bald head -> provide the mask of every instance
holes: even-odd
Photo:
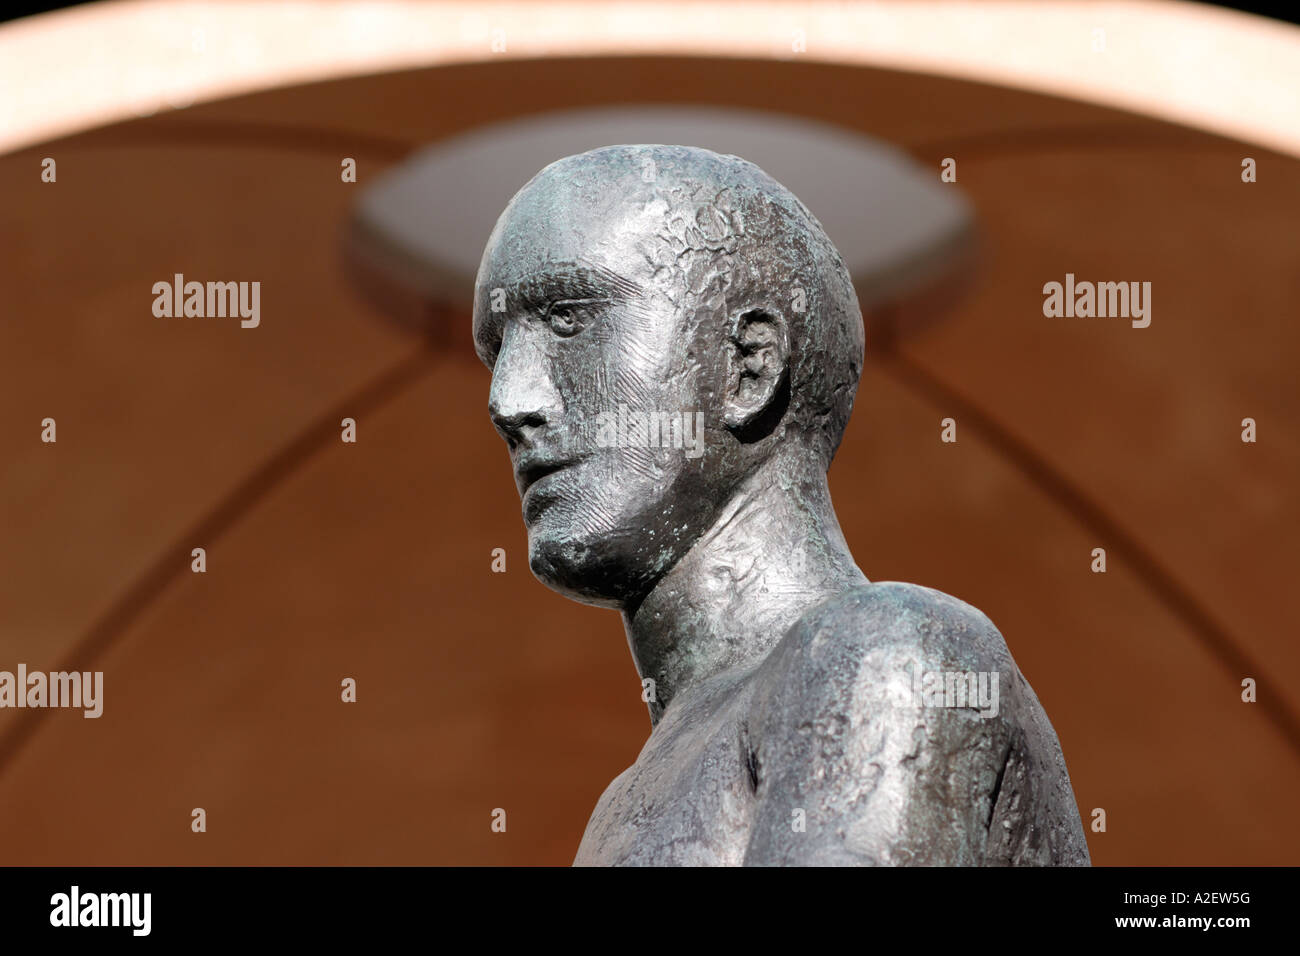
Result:
[[[689,332],[705,335],[712,328],[718,349],[736,335],[744,311],[766,310],[784,326],[788,342],[789,414],[827,467],[847,425],[863,362],[863,325],[857,298],[843,260],[812,213],[787,189],[748,160],[695,147],[622,144],[564,158],[544,168],[518,192],[500,218],[485,251],[475,296],[475,342],[481,359],[492,368],[506,313],[490,311],[491,277],[512,273],[523,277],[543,275],[560,260],[584,259],[610,269],[628,287],[663,297],[684,319]]]
[[[848,420],[861,367],[864,334],[858,304],[845,265],[817,222],[792,194],[748,161],[691,147],[630,145],[604,148],[558,161],[542,170],[510,201],[487,243],[476,284],[473,330],[478,354],[493,373],[488,411],[511,452],[535,574],[556,590],[589,603],[623,606],[645,591],[715,523],[746,477],[767,463],[822,481]]]

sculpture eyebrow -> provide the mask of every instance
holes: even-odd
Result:
[[[515,290],[521,301],[530,306],[540,306],[556,299],[601,299],[620,300],[640,295],[644,292],[638,284],[603,266],[586,266],[575,263],[557,263],[553,268],[526,276],[516,283]]]

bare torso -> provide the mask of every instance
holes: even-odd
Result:
[[[608,786],[588,823],[575,865],[943,864],[968,865],[1088,865],[1087,847],[1055,733],[996,630],[979,612],[945,595],[912,585],[872,583],[812,610],[756,665],[724,671],[674,697],[635,762]],[[1002,687],[998,715],[984,718],[973,709],[923,706],[910,697],[902,661],[910,657],[926,668],[997,673]]]

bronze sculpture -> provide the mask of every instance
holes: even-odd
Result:
[[[590,818],[576,864],[820,864],[1087,865],[1088,852],[1057,736],[994,626],[978,610],[939,592],[909,584],[869,582],[856,566],[834,514],[825,476],[851,412],[863,358],[862,318],[848,270],[818,222],[790,192],[746,160],[681,146],[631,145],[599,149],[552,163],[521,189],[501,215],[484,252],[473,300],[475,348],[493,374],[488,410],[510,450],[529,538],[530,568],[550,588],[581,602],[620,609],[650,709],[653,732],[636,762],[609,785]]]

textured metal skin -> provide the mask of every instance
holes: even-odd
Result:
[[[997,630],[981,612],[943,593],[909,584],[869,582],[853,561],[831,503],[825,474],[851,412],[862,362],[862,319],[843,261],[813,216],[782,186],[744,159],[681,146],[631,145],[595,150],[551,164],[523,187],[500,217],[482,258],[473,304],[476,349],[493,374],[488,411],[509,448],[528,532],[530,568],[547,586],[578,601],[620,610],[650,711],[653,731],[637,761],[602,794],[577,853],[576,864],[1087,865],[1088,852],[1057,736]],[[644,425],[654,414],[661,435]]]

